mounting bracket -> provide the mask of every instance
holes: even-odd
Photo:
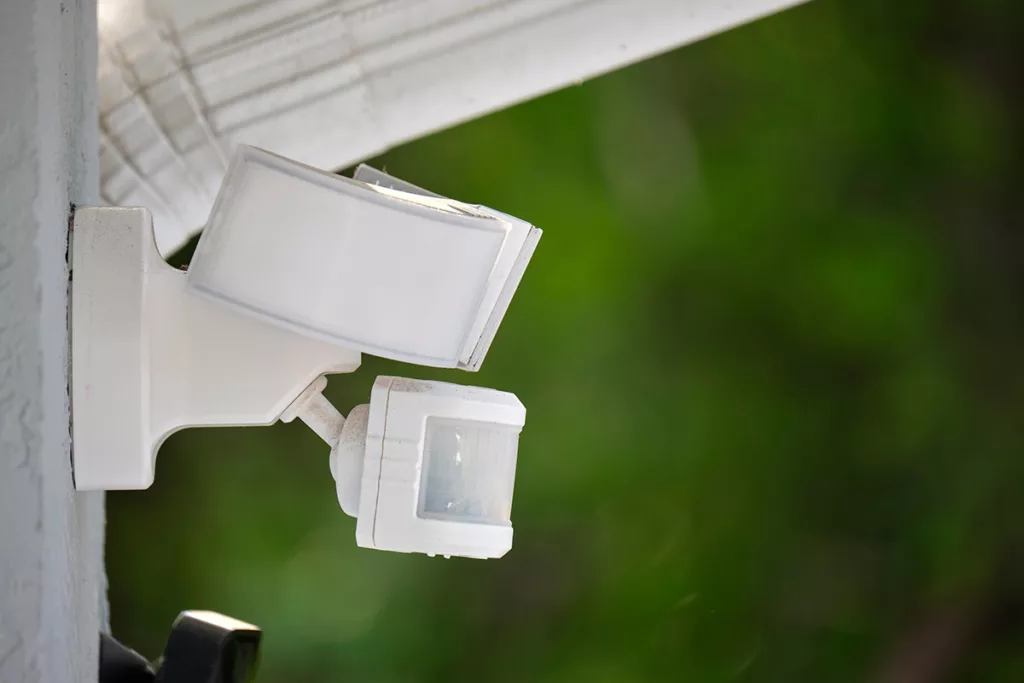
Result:
[[[153,483],[156,452],[167,437],[184,427],[266,425],[273,424],[299,395],[323,374],[352,372],[360,366],[361,353],[274,325],[204,298],[187,287],[186,273],[167,264],[156,250],[151,213],[145,208],[86,207],[75,210],[72,234],[71,332],[72,344],[71,389],[74,479],[77,490],[148,488]]]

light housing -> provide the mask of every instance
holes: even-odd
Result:
[[[331,466],[343,510],[358,517],[356,541],[366,548],[485,558],[503,556],[512,545],[511,507],[519,433],[525,422],[525,409],[514,395],[488,389],[386,377],[376,380],[369,405],[355,407],[346,420],[322,394],[327,374],[354,372],[364,351],[423,365],[478,369],[541,234],[536,228],[506,214],[445,199],[364,166],[349,180],[256,149],[241,147],[236,154],[188,272],[167,265],[156,250],[149,210],[100,207],[77,208],[73,221],[71,323],[74,478],[78,490],[143,489],[153,483],[156,452],[166,437],[186,427],[264,425],[301,418],[332,448]]]
[[[324,172],[253,147],[238,147],[189,268],[188,283],[192,290],[277,325],[361,352],[422,365],[478,370],[541,233],[530,224],[493,210],[446,199],[404,184],[387,186],[388,175],[372,171],[373,184]]]
[[[339,500],[344,510],[358,517],[356,536],[359,546],[396,551],[484,558],[502,557],[512,546],[511,509],[519,434],[525,423],[526,408],[513,394],[484,388],[391,377],[377,377],[369,406],[357,406],[348,417],[332,456],[332,472],[337,480]]]

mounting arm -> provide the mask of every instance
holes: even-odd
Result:
[[[151,213],[143,208],[88,207],[75,210],[72,235],[72,407],[75,485],[79,490],[148,488],[153,481],[156,452],[163,441],[177,430],[193,426],[271,425],[322,374],[353,372],[360,364],[360,353],[280,328],[198,296],[186,287],[186,273],[168,265],[156,251]]]

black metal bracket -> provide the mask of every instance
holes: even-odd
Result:
[[[163,655],[154,664],[107,634],[100,634],[100,648],[99,683],[252,683],[257,673],[262,633],[258,627],[214,612],[187,611],[181,613],[173,624]]]

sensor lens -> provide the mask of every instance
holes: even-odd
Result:
[[[508,526],[510,521],[519,431],[515,428],[498,424],[430,418],[426,424],[426,437],[418,511],[419,517]]]

